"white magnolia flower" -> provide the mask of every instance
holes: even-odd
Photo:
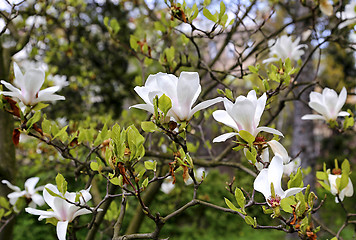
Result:
[[[8,181],[6,180],[2,180],[2,183],[7,185],[8,187],[14,191],[6,196],[10,199],[9,200],[10,204],[14,206],[14,210],[17,212],[19,211],[16,207],[16,203],[18,199],[22,197],[26,198],[29,202],[29,206],[35,208],[37,204],[39,206],[40,206],[44,205],[44,201],[42,196],[36,192],[43,190],[44,186],[36,187],[38,188],[35,187],[39,180],[39,178],[37,177],[33,177],[26,180],[24,186],[25,186],[25,190],[21,191],[22,190],[18,187],[13,185]]]
[[[338,12],[336,13],[336,17],[337,17],[344,21],[343,22],[339,24],[338,28],[340,29],[352,24],[355,24],[356,22],[356,3],[355,1],[351,1],[350,3],[345,6],[345,10],[342,12]]]
[[[154,113],[153,99],[157,94],[159,98],[164,94],[170,98],[172,103],[172,107],[166,116],[172,117],[178,122],[189,121],[196,112],[206,108],[218,102],[222,101],[221,97],[205,101],[200,103],[193,108],[192,107],[198,98],[201,91],[201,87],[198,72],[182,72],[179,78],[171,74],[159,73],[149,76],[144,87],[135,87],[134,89],[137,93],[145,102],[145,104],[139,104],[131,106],[132,107],[145,110]]]
[[[195,174],[194,174],[197,181],[201,181],[203,179],[203,175],[205,171],[205,178],[208,174],[207,170],[203,167],[200,167],[194,170]],[[187,185],[189,185],[193,183],[193,181],[190,177],[185,183]]]
[[[175,185],[174,186],[172,177],[169,177],[165,179],[161,185],[161,188],[160,188],[162,192],[165,192],[163,193],[168,194],[174,189]]]
[[[256,178],[254,182],[254,189],[259,192],[263,194],[267,202],[271,207],[275,207],[280,205],[280,200],[287,197],[291,196],[303,190],[305,188],[291,188],[285,191],[281,188],[281,181],[283,173],[283,162],[282,158],[278,155],[273,157],[273,158],[268,168],[262,169]],[[273,196],[271,191],[272,183],[274,188],[275,196]]]
[[[295,173],[297,171],[301,164],[301,159],[297,158],[291,161],[291,157],[289,156],[287,151],[282,144],[275,140],[272,140],[267,142],[267,144],[271,149],[274,155],[278,155],[282,158],[284,166],[283,167],[283,173],[288,176],[293,172]],[[263,168],[263,163],[269,162],[269,152],[268,148],[265,148],[262,152],[261,157],[262,163],[258,162],[257,161],[255,165],[256,167],[260,172]]]
[[[16,63],[14,63],[14,70],[15,78],[14,83],[15,87],[11,84],[3,80],[0,82],[10,90],[10,92],[0,91],[0,94],[13,97],[17,100],[20,100],[23,104],[32,106],[40,102],[45,101],[50,101],[63,100],[66,98],[59,95],[53,94],[60,89],[58,86],[50,87],[43,90],[40,90],[43,84],[45,79],[45,74],[43,70],[37,69],[29,69],[24,76],[20,69]]]
[[[292,172],[293,173],[296,173],[298,169],[301,165],[301,159],[298,157],[288,163],[284,165],[283,173],[288,176],[290,176]]]
[[[333,13],[333,7],[329,0],[320,0],[320,4],[319,7],[322,13],[328,16],[331,16]]]
[[[232,128],[237,131],[243,130],[247,131],[251,134],[256,137],[259,132],[263,131],[278,135],[283,136],[283,134],[277,130],[267,127],[258,127],[259,122],[265,107],[267,98],[265,93],[258,99],[254,90],[251,90],[246,97],[242,96],[237,97],[234,103],[225,98],[223,99],[225,108],[227,110],[218,110],[212,113],[215,120],[224,124]],[[214,139],[213,138],[213,142],[222,142],[238,134],[234,132],[232,133],[227,133],[219,136]]]
[[[70,203],[65,200],[66,199],[73,203],[79,203],[82,205],[83,205],[90,200],[92,196],[89,192],[90,188],[80,191],[79,202],[75,201],[77,193],[73,192],[66,192],[63,196],[59,191],[56,186],[48,183],[43,191],[43,196],[46,203],[51,207],[52,211],[47,211],[39,210],[32,208],[26,208],[25,211],[31,214],[40,215],[39,220],[50,218],[54,218],[58,220],[57,227],[57,236],[59,240],[65,240],[68,224],[74,220],[78,216],[91,213],[91,211],[87,209],[80,207]],[[64,197],[65,199],[58,197],[53,196],[45,189],[48,189],[53,192]]]
[[[303,51],[302,48],[307,48],[307,45],[303,44],[299,45],[300,40],[299,36],[295,41],[292,41],[292,37],[290,36],[283,35],[275,41],[273,40],[269,40],[268,44],[270,49],[269,56],[270,54],[270,58],[264,60],[263,63],[268,63],[278,61],[281,59],[284,61],[288,58],[292,61],[298,61],[304,53],[304,49]]]
[[[302,117],[303,120],[310,120],[319,119],[327,121],[334,120],[339,116],[347,116],[350,114],[344,111],[340,111],[343,106],[345,102],[347,97],[347,93],[345,87],[341,91],[339,96],[333,89],[326,88],[321,92],[323,93],[313,92],[310,93],[310,100],[309,105],[312,109],[321,114],[322,115],[314,114],[307,114]]]
[[[341,201],[343,201],[344,197],[350,197],[352,196],[354,191],[353,189],[353,185],[350,178],[348,178],[348,185],[343,189],[339,192],[337,188],[336,181],[337,178],[341,178],[341,175],[328,174],[328,178],[330,185],[330,190],[333,195],[334,195],[338,194]],[[339,201],[337,197],[335,197],[335,202],[338,203]]]

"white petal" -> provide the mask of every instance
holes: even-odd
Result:
[[[237,133],[227,133],[223,134],[213,139],[213,141],[214,143],[219,142],[223,142],[232,137],[238,135]]]
[[[90,191],[91,185],[89,188],[85,190],[81,190],[80,193],[81,195],[80,200],[81,204],[87,203],[92,197],[92,196],[89,191]]]
[[[329,112],[327,108],[323,105],[319,104],[321,103],[313,102],[309,102],[309,106],[314,110],[322,115],[326,118],[329,119],[330,115],[329,117]]]
[[[7,185],[8,187],[14,191],[19,192],[22,190],[18,187],[13,185],[8,181],[6,180],[2,180],[2,183]]]
[[[34,98],[39,91],[44,82],[45,76],[45,72],[39,69],[30,69],[25,73],[24,78],[24,89],[21,88],[21,90],[25,90],[29,97]]]
[[[28,208],[30,207],[26,208],[25,207],[25,211],[30,214],[36,215],[40,215],[39,220],[43,220],[42,219],[55,217],[55,215],[53,211],[45,211],[32,208]]]
[[[57,236],[59,240],[66,240],[66,236],[68,224],[68,221],[58,221],[56,229],[57,231]]]
[[[343,117],[351,115],[349,113],[345,111],[342,111],[338,113],[338,116]]]
[[[284,135],[279,131],[275,129],[268,127],[258,127],[256,130],[257,133],[255,133],[255,137],[260,131],[262,131],[278,135],[283,137]]]
[[[40,195],[36,193],[37,194],[33,194],[31,197],[32,201],[37,205],[39,206],[43,206],[45,202],[44,201],[43,197]]]
[[[254,182],[254,189],[259,192],[261,192],[264,196],[266,200],[271,196],[271,193],[270,184],[268,180],[268,170],[266,169],[262,169],[260,173],[257,176]]]
[[[26,191],[23,191],[19,192],[13,192],[7,195],[8,198],[11,199],[16,199],[15,204],[17,200],[17,199],[25,195],[26,193]]]
[[[273,157],[270,164],[268,168],[268,184],[273,183],[274,187],[275,193],[281,197],[285,196],[284,195],[284,192],[281,187],[281,181],[283,173],[283,162],[282,158],[278,155],[277,155]]]
[[[224,124],[238,131],[240,131],[239,130],[236,123],[233,119],[228,113],[227,111],[223,110],[216,110],[218,111],[214,111],[212,115],[215,120]]]
[[[315,114],[308,114],[304,115],[301,119],[304,120],[326,120],[324,116],[319,115]]]
[[[24,77],[22,72],[16,62],[14,62],[14,72],[15,78],[14,83],[18,86],[16,87],[20,87],[24,85]]]
[[[345,103],[346,101],[347,96],[347,92],[345,87],[343,87],[340,93],[336,104],[335,111],[338,112],[339,112]]]
[[[243,128],[238,130],[244,130],[250,132],[252,135],[255,130],[257,126],[254,121],[255,115],[255,106],[252,101],[248,100],[247,98],[243,99],[242,98],[238,98],[235,103],[232,109],[229,113],[238,125],[240,128],[240,126]]]
[[[193,104],[197,99],[201,91],[199,76],[197,72],[182,72],[180,75],[177,85],[177,96],[179,104],[180,110],[180,117],[184,119],[189,117],[189,113]]]
[[[285,195],[284,198],[286,198],[290,196],[294,195],[305,189],[305,187],[301,188],[291,188],[285,191]]]
[[[72,219],[74,219],[78,216],[93,213],[89,210],[84,208],[81,209],[76,211],[74,214]]]
[[[204,101],[196,105],[191,111],[189,115],[189,119],[190,118],[197,112],[203,109],[210,107],[210,106],[222,101],[224,99],[220,97],[218,97],[216,98]]]
[[[271,148],[273,152],[275,155],[278,154],[282,157],[283,161],[285,164],[289,162],[290,158],[287,151],[286,150],[283,146],[282,144],[275,140],[272,140],[266,143],[271,147]]]
[[[39,177],[34,177],[27,179],[24,185],[25,185],[25,189],[28,193],[32,194],[36,191],[34,191],[35,187],[39,180]]]
[[[336,195],[338,192],[336,184],[336,179],[341,175],[337,175],[329,174],[328,177],[329,182],[330,186],[330,192],[334,195]]]
[[[266,149],[263,149],[261,156],[261,160],[264,162],[269,162],[269,152],[268,148],[264,148]]]
[[[58,190],[57,187],[52,184],[47,184],[46,183],[45,188],[43,191],[43,196],[45,201],[50,207],[51,208],[54,210],[55,206],[54,201],[55,197],[49,194],[47,190],[46,189],[46,188],[57,194],[61,195]]]
[[[264,93],[257,101],[255,113],[255,119],[254,117],[255,125],[256,126],[258,126],[260,121],[260,119],[262,115],[265,108],[266,103],[267,99],[266,93]]]
[[[135,104],[137,105],[130,106],[129,109],[134,108],[145,110],[153,114],[154,114],[154,106],[150,104]]]
[[[17,94],[20,94],[21,96],[21,93],[20,89],[19,89],[15,87],[11,84],[6,82],[7,81],[1,80],[1,83],[8,89],[13,92]],[[3,94],[6,93],[5,91]]]
[[[347,180],[349,180],[348,185],[344,188],[346,189],[343,189],[345,196],[350,197],[352,196],[354,192],[353,185],[350,178]]]

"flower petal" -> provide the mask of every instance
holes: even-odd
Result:
[[[226,133],[219,136],[213,139],[213,141],[214,143],[219,142],[223,142],[232,137],[237,135],[239,134],[235,133],[231,132],[233,133]]]
[[[154,106],[150,104],[135,104],[137,105],[130,106],[129,109],[134,108],[145,110],[153,114],[154,114]]]
[[[239,131],[238,127],[236,123],[233,118],[229,115],[227,111],[223,110],[216,110],[218,111],[214,111],[212,115],[215,120],[224,124],[236,130],[237,131]]]
[[[278,154],[282,157],[283,161],[284,164],[288,163],[290,159],[290,158],[287,151],[282,144],[275,140],[272,140],[266,143],[271,147],[271,148],[273,152],[275,155]]]
[[[78,216],[93,213],[89,210],[84,208],[77,210],[74,214],[72,218],[73,219],[74,219]]]
[[[338,98],[335,109],[336,112],[339,112],[345,103],[346,101],[347,96],[347,92],[345,87],[343,87],[338,97]]]
[[[18,87],[20,87],[24,85],[24,76],[22,72],[16,62],[15,61],[13,65],[14,67],[14,73],[15,77],[14,84]]]
[[[66,236],[68,224],[68,221],[58,221],[56,229],[57,231],[57,236],[59,240],[66,240]]]
[[[49,193],[46,189],[46,188],[57,194],[61,195],[58,190],[57,187],[52,184],[47,184],[46,183],[45,188],[43,191],[43,196],[45,201],[50,207],[51,208],[54,210],[55,210],[55,206],[54,201],[55,197],[49,194]]]
[[[216,98],[204,101],[198,104],[190,111],[189,118],[188,120],[197,112],[201,110],[209,107],[217,103],[222,101],[224,99],[220,97],[218,97]]]
[[[0,181],[4,184],[5,184],[12,190],[18,192],[22,191],[21,190],[20,188],[11,184],[10,182],[6,180],[5,180]]]
[[[43,198],[40,194],[36,193],[37,194],[33,194],[31,197],[32,201],[37,205],[39,206],[43,206],[44,204],[45,203]]]
[[[343,117],[351,115],[349,113],[345,111],[342,111],[338,113],[338,116]]]
[[[328,111],[325,106],[319,103],[315,102],[309,102],[309,106],[314,110],[322,115],[328,120],[330,119],[330,115]]]
[[[201,91],[199,76],[197,72],[182,72],[180,75],[177,85],[177,97],[179,104],[179,113],[181,120],[190,120],[188,119],[184,119],[189,117],[189,115],[191,108],[193,104],[197,99]]]
[[[266,200],[271,196],[270,184],[268,181],[268,170],[266,169],[262,169],[260,173],[257,176],[254,182],[254,189],[259,192],[263,194]]]
[[[307,187],[302,187],[304,188],[291,188],[285,191],[285,195],[284,198],[286,198],[290,196],[294,195],[305,189]]]
[[[21,88],[22,91],[26,91],[27,99],[27,100],[31,100],[28,98],[34,99],[36,95],[39,91],[44,82],[45,76],[45,72],[39,69],[30,69],[25,73],[24,78],[24,84],[23,88]]]
[[[30,214],[36,215],[40,215],[39,220],[43,220],[42,219],[55,217],[55,215],[53,211],[45,211],[32,208],[28,207],[29,208],[25,208],[25,211]]]
[[[256,129],[255,136],[261,131],[267,132],[269,133],[278,135],[284,137],[284,135],[279,131],[275,129],[268,127],[259,127]]]
[[[252,134],[253,134],[254,131],[256,126],[254,119],[255,115],[255,106],[252,101],[246,98],[244,99],[240,98],[237,98],[235,103],[232,109],[229,113],[238,125],[242,127],[243,128],[238,130],[243,130],[247,131]]]
[[[278,155],[275,155],[272,159],[270,164],[268,168],[268,182],[269,184],[273,183],[275,192],[278,195],[283,198],[284,196],[284,192],[281,187],[281,181],[283,173],[283,162],[282,158]]]
[[[35,187],[39,180],[39,177],[34,177],[27,179],[24,185],[25,186],[25,190],[29,193],[32,194],[36,191],[34,191]]]
[[[315,114],[307,114],[301,117],[303,118],[300,119],[305,120],[326,120],[324,116],[319,115]]]

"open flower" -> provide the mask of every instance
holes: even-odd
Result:
[[[72,203],[79,203],[83,205],[90,200],[92,196],[89,192],[90,188],[82,190],[78,193],[80,194],[79,201],[76,200],[77,193],[71,192],[66,192],[63,196],[59,191],[56,186],[48,183],[43,191],[43,196],[46,203],[51,207],[52,211],[47,211],[39,210],[32,208],[26,208],[25,211],[31,214],[40,215],[39,220],[50,218],[54,218],[58,220],[57,227],[57,236],[59,240],[65,240],[68,223],[72,222],[76,217],[82,215],[92,213],[89,209],[79,207]],[[65,199],[62,198],[53,196],[47,191],[47,189],[58,195],[59,195],[65,198]],[[70,203],[65,200],[67,199]]]
[[[336,17],[337,17],[344,21],[343,22],[339,24],[338,28],[340,29],[352,24],[355,24],[356,22],[356,3],[355,1],[351,1],[350,3],[345,6],[345,10],[342,12],[338,12],[336,13]]]
[[[348,178],[348,183],[346,187],[340,191],[338,191],[336,181],[337,178],[341,178],[341,175],[328,174],[328,178],[330,185],[330,190],[333,195],[334,195],[338,194],[341,201],[343,201],[344,197],[351,197],[353,194],[353,185],[350,178]],[[337,197],[335,197],[335,202],[338,203],[339,201]]]
[[[307,45],[303,44],[299,45],[300,40],[299,36],[295,41],[292,41],[292,37],[290,36],[283,35],[275,41],[271,39],[268,43],[270,50],[269,54],[270,58],[264,60],[263,63],[268,63],[278,61],[281,59],[284,61],[288,58],[292,61],[298,61],[304,53],[304,49],[303,51],[302,48],[307,48]]]
[[[322,115],[314,114],[307,114],[302,117],[303,120],[310,120],[319,119],[327,121],[334,120],[339,116],[347,116],[350,114],[344,111],[340,111],[343,106],[345,102],[347,97],[347,93],[345,87],[341,91],[339,96],[333,89],[325,88],[323,89],[322,93],[314,92],[310,92],[310,100],[309,105],[312,109],[321,114]]]
[[[278,155],[273,157],[273,158],[268,168],[262,169],[256,178],[254,182],[254,189],[259,192],[263,194],[268,204],[272,207],[276,207],[280,205],[280,200],[287,197],[291,196],[303,190],[305,188],[291,188],[285,191],[281,188],[281,181],[283,173],[283,162],[282,158]],[[271,189],[273,188],[274,192],[274,197],[271,190]]]
[[[234,103],[225,98],[223,99],[225,108],[227,110],[218,110],[212,113],[215,120],[224,124],[232,128],[237,131],[243,130],[247,131],[251,134],[256,137],[259,132],[263,131],[278,135],[283,136],[283,134],[277,130],[267,127],[258,127],[259,122],[265,107],[267,98],[265,93],[258,99],[254,90],[251,90],[246,97],[242,96],[237,97]],[[227,133],[219,136],[214,139],[213,138],[213,142],[222,142],[238,134],[234,132],[232,133]]]
[[[182,72],[179,78],[171,74],[159,73],[149,76],[144,87],[135,87],[134,89],[139,96],[145,101],[145,104],[139,104],[131,106],[132,107],[145,110],[154,113],[154,109],[153,100],[156,95],[161,96],[164,94],[170,98],[172,103],[172,108],[168,111],[167,116],[172,117],[178,122],[189,121],[196,112],[206,108],[218,102],[222,101],[221,97],[205,101],[200,103],[193,108],[192,107],[198,98],[201,91],[201,87],[198,72]]]
[[[20,69],[16,63],[14,63],[14,70],[15,78],[14,83],[15,87],[11,84],[3,80],[0,81],[4,86],[10,90],[10,92],[0,91],[0,94],[7,96],[13,97],[17,100],[19,100],[25,105],[33,106],[40,102],[45,101],[50,101],[63,100],[66,98],[59,95],[53,94],[60,89],[58,86],[50,87],[40,91],[45,79],[45,74],[43,70],[37,69],[30,69],[23,75]]]
[[[8,187],[14,191],[6,196],[10,199],[9,200],[10,204],[14,206],[15,213],[20,211],[16,207],[16,203],[18,199],[23,197],[26,198],[26,199],[29,204],[29,206],[35,208],[37,204],[39,206],[40,206],[44,205],[44,201],[42,196],[36,192],[43,190],[44,186],[42,186],[35,188],[36,184],[38,183],[39,179],[38,177],[33,177],[26,180],[24,186],[25,186],[25,190],[21,191],[22,190],[18,187],[13,185],[8,181],[6,180],[2,180],[2,183],[7,185]]]

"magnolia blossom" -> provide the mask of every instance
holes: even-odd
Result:
[[[0,94],[7,96],[13,97],[17,100],[20,100],[23,104],[33,106],[40,102],[45,101],[50,101],[63,100],[66,98],[59,95],[53,94],[60,89],[58,86],[50,87],[40,91],[45,79],[45,72],[39,69],[30,69],[23,75],[20,69],[16,63],[14,63],[14,70],[15,78],[14,83],[15,87],[11,84],[3,80],[0,81],[4,86],[10,90],[10,92],[0,91]]]
[[[251,90],[246,97],[242,96],[237,97],[234,103],[225,98],[223,99],[224,105],[226,110],[218,110],[212,113],[215,120],[224,124],[232,128],[237,131],[243,130],[247,131],[251,134],[256,137],[259,132],[263,131],[278,135],[283,136],[283,134],[277,130],[267,127],[258,127],[259,122],[265,107],[267,98],[265,93],[258,99],[254,90]],[[213,142],[222,142],[238,134],[234,132],[232,133],[227,133],[219,136],[214,139],[213,138]]]
[[[160,97],[164,94],[170,98],[172,103],[172,107],[166,115],[173,118],[176,122],[189,121],[196,112],[206,108],[218,102],[222,101],[221,97],[205,101],[200,103],[193,108],[192,107],[198,98],[201,91],[201,87],[198,72],[182,72],[179,78],[171,74],[159,73],[149,76],[144,87],[135,87],[134,89],[139,96],[145,101],[145,104],[139,104],[131,106],[132,107],[145,110],[154,113],[154,109],[153,100],[156,95]]]
[[[287,151],[282,144],[275,140],[272,140],[267,142],[267,144],[271,149],[274,155],[278,155],[283,161],[283,173],[288,176],[293,172],[296,172],[299,167],[300,167],[301,163],[301,162],[300,158],[297,158],[291,161],[291,157],[289,156]],[[269,152],[268,148],[266,148],[262,151],[261,158],[262,163],[256,161],[255,166],[260,172],[263,168],[263,163],[269,162]]]
[[[338,28],[340,29],[352,24],[355,24],[356,22],[356,3],[355,1],[351,1],[350,3],[345,6],[345,10],[342,12],[338,12],[336,13],[336,17],[337,17],[344,21],[343,22],[339,24]]]
[[[174,186],[172,177],[169,177],[165,179],[161,185],[161,188],[160,186],[161,191],[165,193],[166,194],[168,194],[174,189],[175,185]]]
[[[341,178],[341,175],[336,175],[330,174],[329,173],[328,178],[330,185],[330,190],[333,195],[334,195],[338,194],[341,201],[343,201],[343,200],[345,196],[350,197],[353,195],[353,185],[350,178],[348,178],[348,185],[343,189],[339,192],[337,188],[336,181],[337,178]],[[339,201],[337,197],[335,197],[335,202],[338,203]]]
[[[57,236],[59,240],[65,240],[68,223],[71,222],[78,216],[91,213],[91,211],[85,208],[81,208],[71,203],[80,203],[82,205],[83,205],[90,200],[92,196],[89,192],[90,188],[82,190],[78,193],[80,194],[79,201],[75,201],[77,193],[73,192],[66,192],[63,196],[59,191],[56,186],[48,183],[43,191],[43,196],[46,203],[51,207],[52,211],[47,211],[39,210],[32,208],[26,208],[25,211],[31,214],[40,215],[39,220],[50,218],[54,218],[58,220],[57,227]],[[65,198],[65,199],[62,198],[53,196],[47,191],[47,189]],[[66,199],[70,201],[70,203],[65,200]]]
[[[203,175],[205,172],[205,178],[208,174],[207,170],[203,167],[200,167],[194,170],[195,174],[194,174],[197,181],[201,181],[203,179]],[[190,177],[185,183],[187,185],[189,185],[193,183],[193,181]]]
[[[285,60],[288,58],[291,60],[298,61],[304,53],[304,49],[303,51],[302,48],[307,48],[307,45],[303,44],[299,45],[300,40],[299,36],[295,41],[292,41],[292,37],[290,36],[283,35],[275,41],[271,39],[268,43],[270,50],[269,54],[270,56],[271,57],[263,61],[263,63],[268,63],[272,62],[279,61],[279,59]]]
[[[303,120],[310,120],[319,119],[327,121],[334,120],[339,116],[347,116],[350,114],[344,111],[340,111],[345,102],[347,97],[347,93],[345,87],[341,91],[339,96],[333,89],[326,88],[321,92],[323,93],[313,92],[310,93],[310,100],[309,105],[312,109],[321,114],[322,115],[314,114],[307,114],[302,117]]]
[[[288,163],[284,165],[283,173],[288,176],[290,176],[292,172],[293,173],[296,173],[298,169],[301,165],[301,159],[298,157]]]
[[[29,202],[29,206],[35,208],[37,204],[39,206],[40,206],[44,205],[44,201],[42,196],[36,192],[43,190],[44,186],[36,187],[38,188],[35,187],[39,180],[39,178],[37,177],[33,177],[26,180],[24,186],[25,186],[25,190],[21,191],[22,190],[18,187],[13,185],[8,181],[6,180],[2,180],[2,183],[7,185],[8,187],[14,191],[6,196],[10,199],[9,200],[10,204],[14,206],[14,210],[17,212],[19,211],[16,207],[16,203],[18,199],[22,197],[26,198]]]
[[[281,188],[281,181],[283,173],[283,162],[282,158],[278,155],[273,157],[273,158],[268,168],[262,169],[256,178],[254,182],[254,189],[259,192],[263,194],[267,202],[271,207],[275,207],[280,205],[280,200],[287,197],[291,196],[303,190],[305,188],[291,188],[285,191]],[[274,193],[275,191],[275,196],[272,196],[271,188],[273,183]]]

